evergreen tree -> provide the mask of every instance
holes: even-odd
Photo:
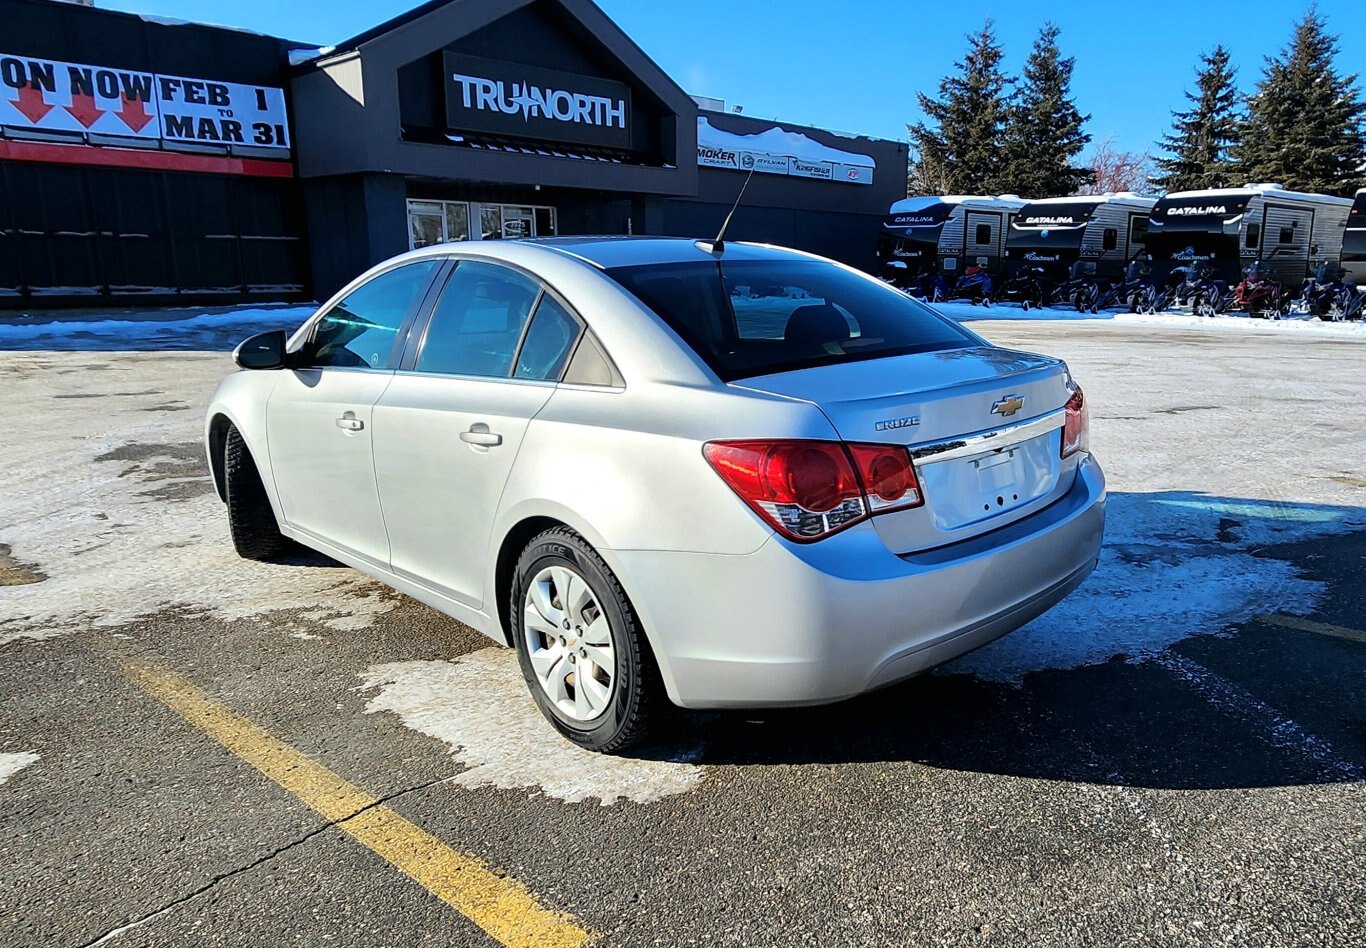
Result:
[[[932,179],[943,189],[940,193],[989,193],[999,176],[1000,158],[998,143],[1007,113],[1005,89],[1009,81],[999,68],[1002,54],[989,19],[980,32],[968,37],[969,45],[966,55],[956,65],[958,72],[941,80],[938,99],[918,92],[920,107],[929,121],[908,127],[914,151],[919,155],[918,163],[926,170],[933,169]]]
[[[1231,68],[1228,49],[1218,44],[1212,53],[1202,56],[1203,68],[1197,68],[1197,91],[1184,93],[1193,106],[1188,111],[1173,113],[1173,132],[1162,139],[1161,146],[1170,156],[1155,159],[1160,172],[1152,182],[1168,191],[1176,191],[1228,187],[1241,183],[1244,178],[1231,154],[1238,145],[1241,126],[1240,97],[1235,85],[1236,70]]]
[[[1297,25],[1290,45],[1277,56],[1267,59],[1263,77],[1249,103],[1238,156],[1249,180],[1281,183],[1291,189],[1348,196],[1363,183],[1363,167],[1366,163],[1366,136],[1362,132],[1366,107],[1357,96],[1356,75],[1339,76],[1333,64],[1338,47],[1338,36],[1328,33],[1323,19],[1313,6]]]
[[[1081,114],[1071,99],[1070,85],[1075,59],[1062,57],[1057,44],[1059,28],[1047,22],[1040,31],[1026,62],[1020,84],[1010,101],[1001,152],[997,157],[996,190],[1013,192],[1032,198],[1043,198],[1070,195],[1093,179],[1091,169],[1073,166],[1072,161],[1092,139],[1082,128],[1090,116]]]

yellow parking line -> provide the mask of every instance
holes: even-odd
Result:
[[[1308,632],[1336,637],[1358,642],[1366,643],[1366,631],[1308,620],[1292,616],[1276,615],[1262,615],[1256,617],[1255,621]]]
[[[574,918],[542,907],[521,882],[500,875],[475,856],[459,853],[329,769],[282,742],[177,675],[144,662],[128,661],[123,666],[126,674],[143,689],[328,820],[479,926],[502,945],[553,948],[588,945],[595,939]]]

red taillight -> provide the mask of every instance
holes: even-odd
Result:
[[[922,499],[908,452],[902,447],[874,445],[844,445],[838,442],[796,440],[710,442],[704,446],[704,455],[712,466],[736,493],[780,532],[795,540],[817,540],[858,522],[874,513],[918,505]]]
[[[866,444],[848,444],[847,448],[853,458],[872,513],[920,505],[922,500],[916,475],[908,452],[904,447]]]
[[[1065,406],[1065,418],[1061,448],[1061,457],[1066,458],[1076,453],[1089,450],[1089,416],[1082,389],[1073,383],[1072,393]]]

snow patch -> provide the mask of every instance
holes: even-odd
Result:
[[[228,364],[223,355],[183,354],[174,359],[47,352],[6,356],[3,389],[18,404],[43,404],[42,410],[15,412],[5,433],[5,480],[19,489],[0,491],[0,542],[9,546],[14,557],[47,575],[43,582],[5,587],[0,612],[0,645],[18,639],[44,639],[73,631],[116,627],[172,607],[201,611],[229,621],[285,609],[302,613],[279,629],[314,634],[325,629],[346,631],[364,628],[398,601],[380,585],[345,567],[304,552],[292,563],[268,564],[239,559],[230,540],[224,508],[211,485],[203,452],[203,408]],[[168,399],[191,406],[191,411],[166,411]]]
[[[18,753],[0,753],[0,785],[4,784],[12,777],[27,767],[35,763],[40,759],[40,755],[34,752],[22,752]]]
[[[1253,555],[1258,548],[1366,526],[1366,510],[1347,511],[1308,504],[1248,501],[1229,502],[1195,495],[1180,497],[1140,494],[1110,494],[1107,505],[1107,538],[1098,569],[1062,603],[1016,632],[943,667],[943,674],[970,673],[987,680],[1018,683],[1030,672],[1067,669],[1102,663],[1121,655],[1133,660],[1146,659],[1193,635],[1215,633],[1264,613],[1306,614],[1312,612],[1326,590],[1322,583],[1302,578],[1292,563]]]
[[[362,691],[379,690],[366,707],[367,714],[384,711],[397,714],[405,726],[446,743],[457,761],[468,768],[452,781],[465,787],[532,788],[565,802],[578,803],[597,797],[605,807],[621,800],[643,804],[690,791],[701,782],[705,769],[695,763],[701,756],[701,747],[682,748],[668,760],[647,760],[598,754],[583,750],[566,740],[544,719],[529,693],[513,650],[489,647],[450,661],[412,661],[372,666],[363,677]]]

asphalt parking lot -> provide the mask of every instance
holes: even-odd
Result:
[[[503,943],[638,945],[1366,945],[1366,483],[1366,341],[1273,332],[1199,330],[1089,322],[976,322],[993,342],[1065,356],[1092,403],[1092,446],[1110,476],[1110,525],[1101,569],[1071,599],[1022,630],[933,674],[834,708],[683,716],[664,741],[624,760],[585,755],[552,735],[525,692],[512,655],[419,604],[315,555],[267,566],[236,559],[200,455],[202,409],[229,360],[224,352],[0,351],[0,388],[6,395],[0,506],[0,944],[7,946],[168,945],[489,945]]]

